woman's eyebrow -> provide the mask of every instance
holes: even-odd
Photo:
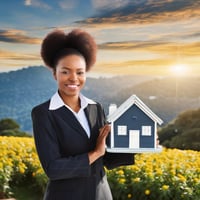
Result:
[[[60,68],[70,70],[70,68],[63,66]]]
[[[62,66],[62,69],[71,70],[72,70],[72,69],[65,66]],[[75,70],[79,71],[80,70],[84,70],[84,68],[78,68]]]

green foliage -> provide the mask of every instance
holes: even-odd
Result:
[[[174,122],[161,129],[158,134],[159,134],[159,139],[161,144],[166,147],[171,148],[187,149],[196,150],[200,151],[200,109],[196,109],[198,110],[190,110],[180,114]]]
[[[29,135],[25,132],[21,131],[20,128],[19,124],[14,120],[9,118],[5,118],[5,119],[0,120],[0,136],[11,136],[26,137],[30,137],[30,135]]]
[[[20,128],[20,127],[17,123],[17,122],[12,119],[8,118],[6,118],[1,120],[0,121],[0,132],[7,130],[16,130]]]
[[[33,184],[32,186],[29,180],[28,182],[24,182],[23,184],[15,186],[13,186],[13,192],[15,199],[20,200],[42,200],[43,198],[42,199],[42,194],[40,193],[38,193],[37,189],[33,187]]]
[[[173,137],[170,143],[170,147],[173,148],[185,149],[200,150],[200,128],[192,128],[194,129],[184,131],[180,136],[177,136]]]

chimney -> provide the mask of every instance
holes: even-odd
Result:
[[[115,104],[110,104],[109,109],[109,115],[110,115],[117,109],[117,105]]]

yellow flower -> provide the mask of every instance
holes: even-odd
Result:
[[[150,195],[151,191],[148,189],[145,190],[145,195]]]
[[[176,174],[175,169],[172,169],[168,172],[172,174],[171,175],[175,176],[174,175]]]
[[[140,178],[138,177],[136,178],[135,179],[134,177],[133,182],[140,182]]]
[[[119,170],[118,173],[120,175],[124,175],[124,171],[123,170]]]
[[[200,181],[200,179],[196,178],[194,178],[194,182],[197,183],[199,183]]]
[[[130,168],[134,171],[139,171],[141,169],[136,165],[132,165]],[[138,161],[138,163],[139,163],[139,162]]]
[[[168,190],[169,189],[169,185],[163,185],[162,188],[162,190]]]
[[[186,179],[183,175],[179,174],[177,175],[179,179],[181,182],[185,182],[186,180]]]
[[[128,199],[132,198],[132,194],[128,193],[130,194],[127,195]]]
[[[120,178],[119,181],[120,184],[124,184],[126,181],[126,179],[124,178]]]
[[[33,171],[32,176],[35,177],[36,173],[34,172]]]
[[[158,168],[156,171],[157,175],[162,175],[162,170]]]
[[[23,174],[24,174],[25,170],[24,168],[20,167],[19,170],[20,173]]]
[[[0,171],[3,171],[3,163],[0,162]]]

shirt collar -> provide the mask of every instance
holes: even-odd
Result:
[[[67,106],[63,101],[58,92],[56,92],[51,98],[49,106],[49,110],[54,110],[58,109],[63,106]],[[89,103],[90,104],[95,104],[97,103],[92,100],[88,98],[81,94],[78,96],[80,97],[81,105],[81,109],[83,109],[87,107]]]

